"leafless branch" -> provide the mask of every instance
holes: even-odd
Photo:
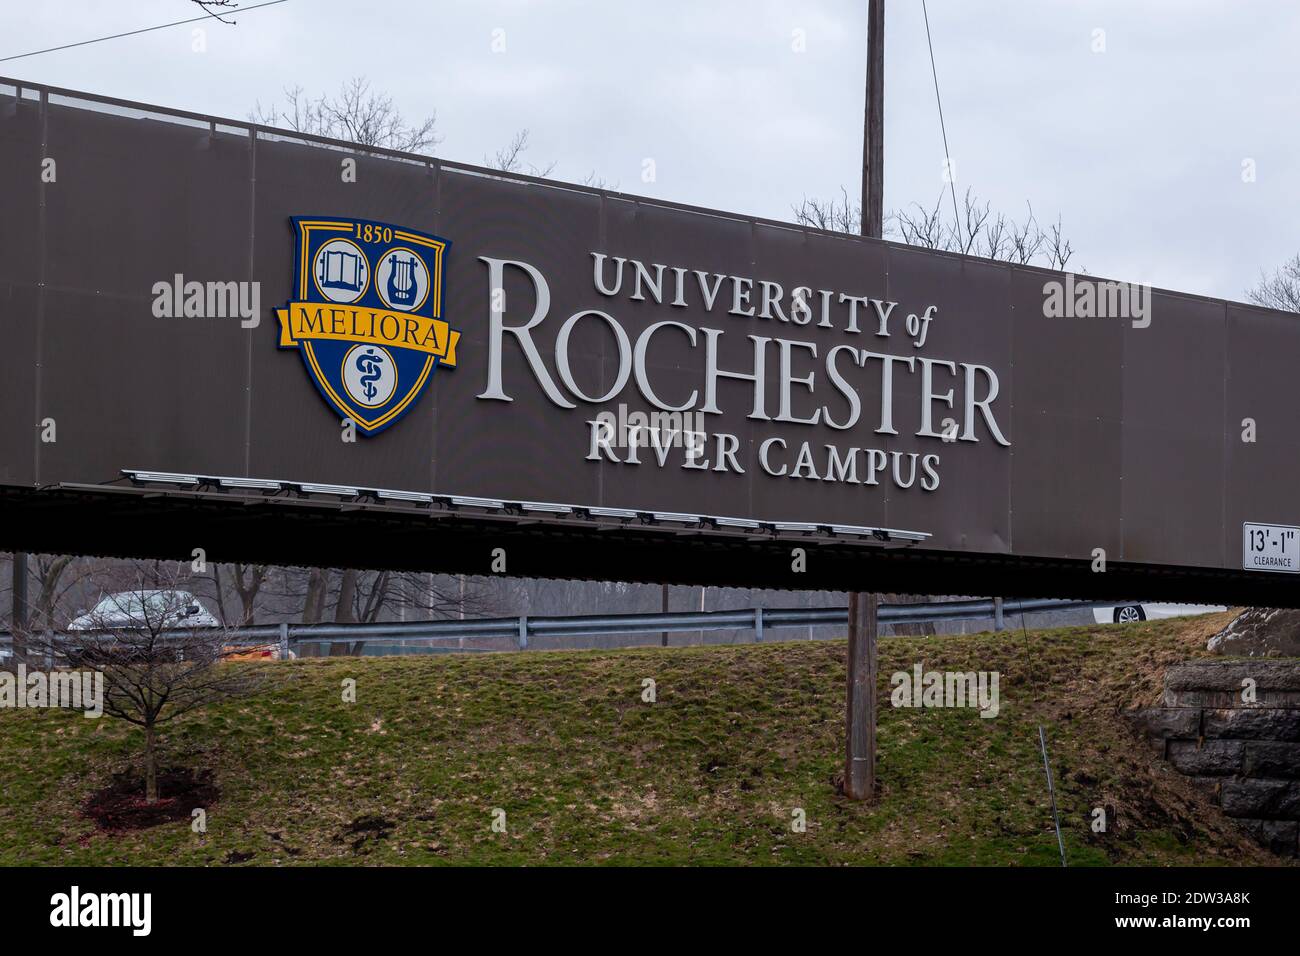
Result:
[[[557,164],[553,161],[541,168],[530,163],[525,164],[523,157],[529,146],[530,131],[526,128],[518,132],[507,146],[497,151],[491,159],[485,156],[484,164],[490,168],[506,172],[523,172],[541,178],[551,175]]]
[[[238,11],[240,7],[236,0],[190,0],[210,16],[222,23],[229,25],[237,25],[236,21],[223,18],[222,11]],[[217,11],[211,8],[219,8]]]
[[[436,111],[419,123],[408,123],[389,95],[372,91],[368,79],[356,76],[343,84],[337,93],[312,99],[298,86],[284,89],[284,105],[264,107],[258,102],[249,118],[260,124],[372,146],[408,152],[431,151],[441,140],[436,131]]]
[[[1298,254],[1270,273],[1261,272],[1260,279],[1257,285],[1246,292],[1249,300],[1255,304],[1269,308],[1293,312],[1300,312],[1300,254]]]
[[[980,200],[968,189],[956,217],[946,210],[947,191],[941,191],[932,207],[916,202],[890,212],[886,217],[886,235],[896,237],[906,244],[928,249],[958,253],[1023,264],[1038,263],[1054,269],[1064,270],[1074,253],[1071,243],[1064,237],[1061,220],[1044,229],[1038,222],[1030,205],[1024,220],[1016,220],[992,209],[990,202]],[[856,233],[860,232],[860,209],[842,186],[840,197],[827,200],[806,197],[791,208],[795,221],[802,225],[835,232]]]

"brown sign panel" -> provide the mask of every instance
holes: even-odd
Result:
[[[1241,571],[1244,524],[1300,525],[1293,480],[1300,465],[1300,423],[1291,399],[1300,322],[1289,314],[566,186],[548,185],[440,162],[367,155],[174,116],[12,96],[0,100],[0,305],[8,343],[0,356],[7,413],[0,421],[0,484],[23,487],[115,482],[124,468],[298,481],[690,515],[887,530],[919,552]],[[454,366],[445,354],[402,415],[374,434],[347,430],[299,351],[282,347],[277,313],[308,287],[303,269],[327,269],[342,286],[392,274],[384,228],[447,241],[439,271],[421,260],[414,282],[439,282],[439,320],[457,335]],[[354,343],[373,359],[386,315],[402,326],[401,303],[358,305],[345,290],[307,316],[333,365],[318,374],[357,397]],[[303,261],[292,219],[315,216],[355,239],[358,258]],[[236,291],[214,315],[211,284]],[[363,224],[379,229],[373,246],[359,238]],[[400,358],[396,339],[382,355]]]

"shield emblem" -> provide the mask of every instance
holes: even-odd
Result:
[[[436,236],[380,222],[343,218],[292,217],[296,243],[294,298],[277,311],[280,349],[298,349],[308,374],[327,403],[365,435],[374,435],[396,423],[416,403],[438,364],[455,367],[458,335],[442,317],[444,261],[449,242]]]

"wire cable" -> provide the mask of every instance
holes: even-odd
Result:
[[[949,183],[954,211],[954,227],[960,238],[960,230],[961,226],[956,197],[951,155],[949,150],[936,67],[926,4],[926,0],[922,0],[922,5],[933,78],[946,162],[945,172]]]
[[[180,25],[213,19],[215,15],[209,12],[202,16],[173,22],[93,39],[0,58],[0,63],[73,48],[124,37],[132,36]],[[285,2],[288,0],[270,0],[253,6],[228,10],[230,14],[247,12]]]

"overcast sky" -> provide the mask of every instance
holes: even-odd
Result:
[[[530,161],[556,164],[555,177],[579,182],[591,172],[623,191],[786,220],[802,196],[858,195],[862,130],[866,0],[369,0],[292,0],[206,28],[206,51],[195,52],[191,25],[0,63],[0,75],[241,119],[295,84],[314,94],[364,74],[413,120],[436,110],[443,157],[478,163],[526,126],[531,132]],[[1300,163],[1300,4],[1292,0],[929,0],[929,17],[958,191],[970,188],[1005,212],[1021,214],[1028,200],[1041,220],[1061,217],[1078,254],[1072,264],[1091,273],[1239,300],[1260,274],[1300,250]],[[888,0],[886,33],[886,208],[936,201],[944,156],[920,0]],[[190,0],[45,0],[0,5],[0,58],[201,14]],[[654,160],[655,182],[642,182],[644,160]],[[1249,160],[1255,181],[1242,181]]]

